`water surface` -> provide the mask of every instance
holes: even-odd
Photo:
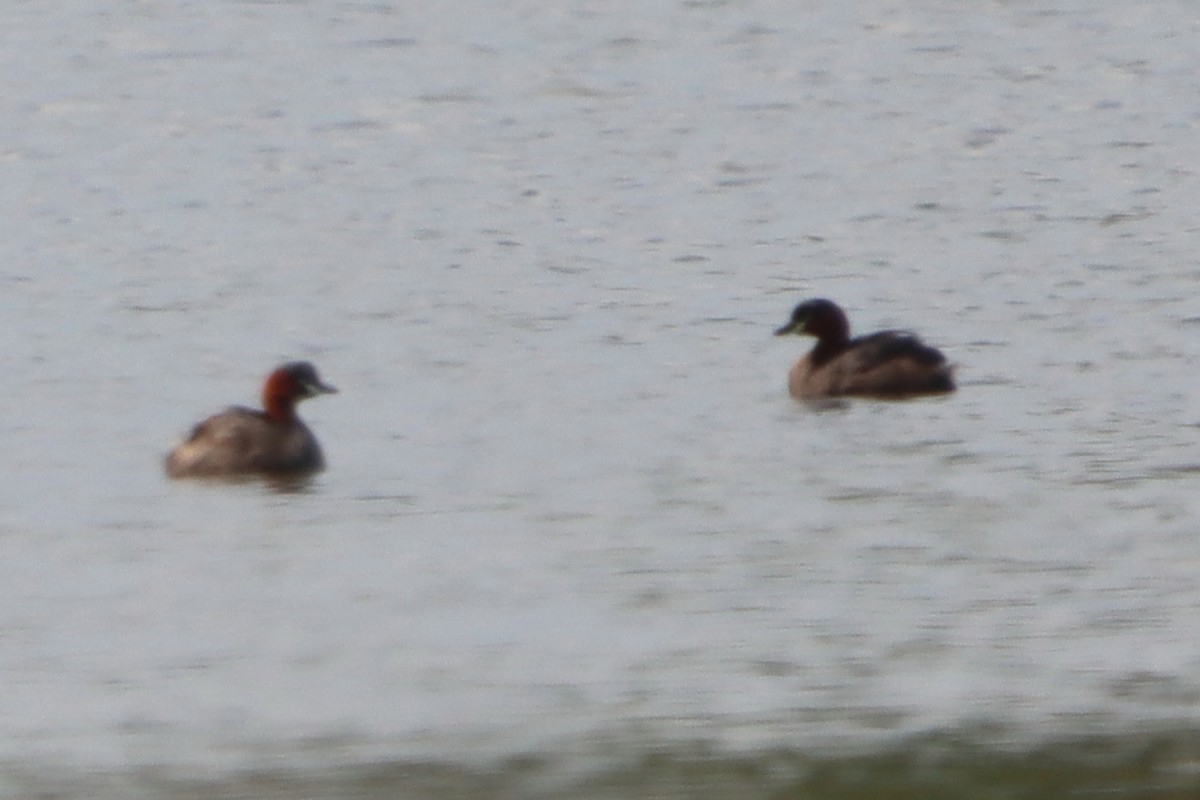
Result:
[[[8,392],[0,396],[0,443],[9,467],[0,494],[2,612],[0,788],[12,796],[90,797],[705,797],[1061,796],[1184,797],[1198,786],[1197,497],[1196,335],[1197,84],[1191,6],[908,2],[467,3],[426,9],[387,3],[102,4],[82,1],[2,10],[0,262]],[[288,358],[310,358],[342,393],[304,406],[331,468],[308,485],[170,483],[160,457],[201,416],[254,398],[264,372]],[[784,376],[805,343],[770,336],[802,297],[836,298],[859,330],[911,326],[959,363],[960,393],[930,401],[809,408],[787,397]]]

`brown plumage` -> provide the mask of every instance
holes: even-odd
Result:
[[[776,331],[776,335],[796,334],[814,336],[818,340],[813,349],[796,363],[790,371],[788,385],[790,394],[798,399],[846,396],[860,396],[895,399],[919,395],[954,392],[953,369],[941,352],[924,344],[914,334],[902,331],[882,331],[851,340],[848,320],[843,311],[830,300],[812,299],[797,305],[788,323]]]
[[[196,425],[187,439],[172,450],[164,464],[169,477],[203,477],[259,474],[282,475],[316,472],[324,467],[324,458],[319,444],[309,429],[295,414],[295,404],[303,399],[337,391],[334,387],[322,383],[314,367],[306,362],[293,362],[279,367],[268,376],[263,387],[263,411],[235,406]]]

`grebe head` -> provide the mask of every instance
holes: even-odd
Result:
[[[279,367],[268,376],[264,384],[262,396],[264,410],[269,417],[278,421],[288,421],[293,418],[295,402],[323,394],[338,393],[336,388],[322,382],[314,366],[308,362],[290,362]]]
[[[815,336],[819,340],[833,343],[844,342],[849,339],[849,323],[842,309],[830,300],[817,298],[803,302],[796,306],[788,323],[775,331],[776,336],[791,334]]]

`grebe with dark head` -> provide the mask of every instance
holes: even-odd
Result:
[[[788,323],[775,331],[775,335],[797,334],[814,336],[817,341],[812,350],[795,364],[789,374],[789,393],[798,400],[842,396],[862,396],[889,399],[953,392],[955,388],[953,369],[940,351],[925,344],[910,332],[887,330],[852,339],[846,315],[834,302],[824,299],[811,299],[796,306]]]

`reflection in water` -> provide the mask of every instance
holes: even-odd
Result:
[[[191,477],[186,480],[186,485],[195,485],[209,488],[216,492],[224,488],[261,486],[276,494],[309,494],[314,491],[320,478],[318,473],[267,473],[263,474],[245,474]]]

